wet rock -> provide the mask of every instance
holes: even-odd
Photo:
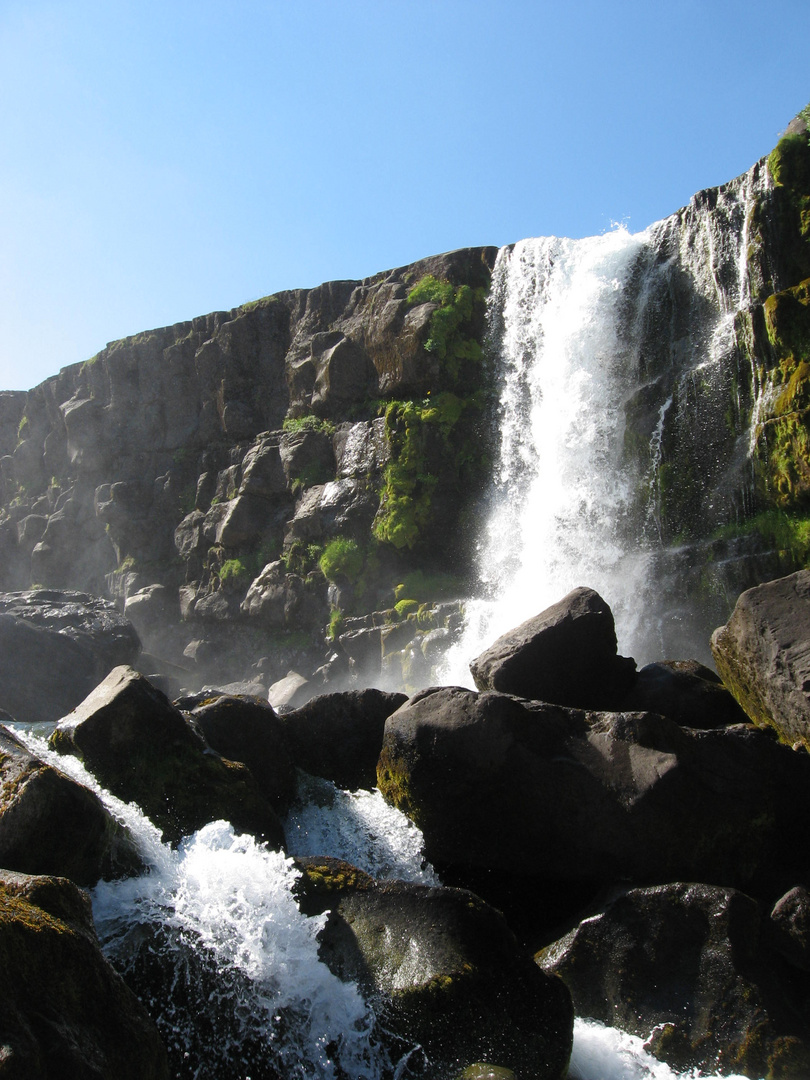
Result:
[[[283,725],[270,704],[228,694],[203,701],[188,711],[187,715],[201,732],[209,746],[226,758],[246,765],[257,781],[262,794],[279,813],[285,812],[294,796],[296,784],[295,767],[289,753]]]
[[[70,878],[81,885],[93,885],[103,877],[108,879],[137,871],[142,863],[126,831],[107,811],[95,793],[79,784],[35,755],[7,728],[0,726],[0,865],[10,870],[34,874],[51,874]]]
[[[778,888],[778,881],[802,880],[806,846],[799,823],[810,804],[810,757],[792,751],[747,724],[705,731],[682,728],[661,715],[638,713],[588,713],[490,692],[480,694],[460,688],[423,690],[387,719],[377,781],[386,799],[409,815],[424,831],[426,856],[440,871],[452,866],[457,877],[463,868],[511,873],[517,870],[528,880],[579,882],[702,880],[724,885]]]
[[[486,1061],[511,1070],[521,1080],[564,1077],[571,1048],[573,1016],[567,991],[559,980],[545,977],[518,945],[501,914],[469,892],[394,881],[379,882],[346,863],[332,859],[306,858],[297,860],[304,874],[298,886],[301,910],[310,915],[330,912],[320,936],[320,956],[339,977],[355,979],[376,1001],[382,1029],[421,1045],[432,1075]]]
[[[376,787],[376,767],[382,745],[385,722],[388,716],[407,700],[405,694],[389,693],[374,689],[321,694],[281,718],[281,725],[295,764],[308,773],[328,779],[340,787],[352,790],[363,787],[370,789]]]
[[[809,984],[796,984],[768,944],[761,910],[753,898],[731,889],[676,883],[653,888],[624,891],[537,957],[544,970],[559,974],[570,988],[576,1011],[645,1038],[655,1028],[649,1049],[679,1070],[696,1067],[713,1072],[742,1072],[745,1076],[798,1077],[810,1073],[810,1031],[805,1004]]]
[[[46,1080],[53,1077],[81,1077],[87,1080],[106,1080],[113,1075],[121,1080],[168,1080],[167,1056],[157,1030],[141,1004],[103,957],[95,934],[89,898],[70,881],[56,877],[33,877],[0,870],[0,964],[4,976],[0,984],[0,1006],[3,1028],[0,1070],[5,1075],[33,1080]]]
[[[183,716],[148,680],[128,667],[117,667],[73,712],[59,722],[49,742],[60,753],[75,754],[107,789],[125,801],[135,801],[162,832],[165,840],[175,842],[213,820],[226,819],[238,830],[255,834],[277,848],[283,846],[283,831],[277,816],[259,790],[257,782],[245,766],[222,758],[211,750]]]
[[[496,642],[471,662],[470,668],[478,690],[494,690],[576,708],[608,709],[614,707],[632,686],[635,676],[635,662],[631,659],[618,656],[613,616],[606,602],[594,590],[579,588],[545,611],[500,637]]]
[[[12,615],[40,628],[60,633],[90,650],[97,659],[97,670],[101,679],[113,666],[132,663],[140,651],[140,642],[133,626],[109,600],[82,592],[39,589],[0,594],[0,614]]]
[[[657,712],[668,717],[683,726],[695,728],[711,728],[747,722],[749,719],[715,673],[696,661],[668,661],[649,664],[639,671],[631,690],[621,701],[621,711],[646,711]]]
[[[750,718],[756,723],[773,727],[782,739],[791,744],[801,742],[810,750],[810,570],[801,570],[795,574],[761,585],[742,593],[728,622],[714,632],[711,642],[712,652],[721,677]]]

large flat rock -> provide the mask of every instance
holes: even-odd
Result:
[[[786,577],[760,585],[741,594],[729,621],[713,633],[711,645],[718,672],[749,717],[757,724],[774,728],[782,740],[792,744],[801,743],[810,750],[810,570],[803,570]]]

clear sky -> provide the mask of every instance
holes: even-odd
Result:
[[[367,275],[459,246],[509,243],[530,235],[593,235],[620,221],[637,231],[681,207],[696,190],[732,179],[769,151],[792,116],[810,100],[810,0],[600,0],[192,0],[0,0],[0,389],[28,389],[67,364],[86,359],[115,338],[238,304],[278,290]]]

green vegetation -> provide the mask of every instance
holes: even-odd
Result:
[[[319,567],[328,581],[335,582],[342,577],[353,583],[358,579],[364,564],[364,556],[357,542],[347,537],[337,537],[328,543],[319,560]]]
[[[330,618],[326,635],[328,641],[333,642],[339,637],[344,620],[344,614],[339,607],[333,606],[330,612]]]
[[[767,547],[787,556],[794,565],[807,566],[810,561],[810,515],[806,516],[777,510],[768,510],[741,524],[730,524],[716,531],[713,540],[726,540],[745,535],[758,535]]]
[[[304,576],[317,566],[323,549],[320,545],[304,543],[301,539],[296,539],[290,545],[280,556],[287,572]]]
[[[419,606],[418,600],[412,599],[401,599],[395,603],[394,609],[400,619],[407,618],[408,615],[417,613]]]
[[[402,582],[395,587],[395,600],[410,598],[422,603],[457,597],[463,590],[461,583],[457,577],[444,573],[426,573],[420,568],[404,576]]]
[[[392,457],[385,471],[380,506],[373,527],[375,537],[400,549],[414,547],[433,516],[432,500],[442,476],[457,482],[464,466],[482,461],[482,446],[459,422],[465,416],[479,414],[483,406],[480,397],[462,399],[447,390],[433,398],[429,396],[420,401],[390,401],[385,409],[386,436],[391,447]]]
[[[252,576],[251,571],[242,559],[238,558],[231,558],[223,562],[218,571],[218,576],[220,581],[223,586],[236,588],[247,583]]]
[[[458,379],[463,361],[480,362],[483,354],[478,339],[471,333],[476,304],[483,305],[486,293],[484,289],[473,289],[467,285],[454,286],[449,282],[436,279],[433,275],[426,275],[408,293],[407,300],[410,305],[429,303],[438,305],[431,318],[428,337],[424,348],[445,362],[446,370],[454,381]]]
[[[18,442],[23,440],[28,436],[29,420],[28,415],[23,415],[19,423],[17,433]]]
[[[282,426],[285,432],[293,434],[308,432],[325,435],[331,438],[335,432],[335,426],[331,421],[319,418],[312,413],[302,417],[288,417],[284,419]]]

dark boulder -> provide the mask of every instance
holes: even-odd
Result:
[[[606,602],[592,589],[578,588],[540,614],[500,637],[496,642],[471,662],[470,668],[478,690],[495,690],[528,698],[576,708],[612,709],[632,686],[635,676],[635,661],[618,655],[613,616]]]
[[[268,703],[253,699],[225,694],[204,699],[187,712],[188,717],[200,731],[210,747],[227,759],[247,765],[257,782],[262,794],[278,812],[284,813],[294,797],[296,785],[295,768],[286,744],[283,723]]]
[[[280,719],[287,743],[296,765],[308,773],[328,779],[340,787],[350,789],[376,787],[376,767],[382,745],[386,718],[408,700],[404,694],[389,693],[373,689],[319,695]]]
[[[639,671],[631,690],[621,702],[621,711],[650,711],[665,715],[680,725],[695,728],[712,728],[747,722],[748,718],[716,674],[696,660],[667,661],[648,664]]]
[[[134,845],[121,825],[112,818],[95,793],[70,778],[35,755],[7,728],[0,726],[0,865],[10,870],[33,874],[50,874],[70,878],[81,885],[93,885],[100,879],[120,876],[138,870],[141,864]]]
[[[133,626],[107,601],[81,593],[36,591],[0,594],[0,706],[21,723],[53,723],[78,704],[113,667],[122,663],[134,663],[141,647]]]
[[[53,877],[33,877],[0,870],[0,1016],[0,1074],[28,1080],[51,1080],[56,1077],[90,1080],[167,1080],[169,1074],[165,1049],[156,1028],[139,1001],[103,957],[94,930],[89,898],[70,881]]]
[[[228,819],[237,830],[255,834],[277,848],[283,847],[283,830],[275,812],[260,791],[256,780],[244,765],[226,760],[210,749],[179,710],[143,676],[125,666],[114,669],[77,709],[61,720],[51,736],[50,745],[60,753],[75,754],[107,789],[125,801],[135,801],[161,831],[166,841],[176,841],[213,820]]]
[[[742,892],[699,884],[674,884],[622,892],[555,944],[542,951],[538,959],[544,970],[559,974],[570,988],[577,1012],[646,1038],[653,1031],[650,1050],[679,1070],[697,1067],[713,1072],[741,1072],[748,1077],[796,1078],[810,1075],[810,1024],[805,1006],[810,980],[798,981],[769,944],[768,924],[756,902]]]
[[[804,886],[796,886],[778,900],[771,913],[775,946],[789,963],[805,972],[810,972],[810,890]]]
[[[469,892],[396,881],[376,881],[351,865],[334,859],[308,858],[297,861],[304,874],[298,886],[300,909],[309,916],[329,912],[320,936],[320,957],[340,978],[356,980],[364,991],[374,997],[381,1030],[420,1045],[427,1058],[430,1075],[455,1075],[457,1071],[482,1060],[511,1070],[522,1080],[564,1077],[571,1049],[573,1017],[569,996],[560,980],[546,977],[521,949],[500,913]]]
[[[682,728],[665,717],[649,713],[588,713],[490,692],[480,694],[460,688],[442,688],[417,694],[388,719],[378,769],[378,785],[386,799],[409,815],[424,832],[426,857],[440,871],[461,868],[523,874],[526,880],[665,882],[675,880],[703,880],[722,885],[780,888],[778,882],[800,880],[806,868],[806,840],[800,824],[810,809],[810,757],[788,749],[748,724],[703,731]]]
[[[140,651],[141,645],[135,628],[110,601],[83,592],[38,589],[30,591],[0,594],[0,614],[12,615],[41,628],[58,632],[87,648],[96,660],[99,679],[115,666],[132,663]]]
[[[729,621],[714,632],[710,642],[720,676],[754,723],[772,726],[783,740],[791,744],[802,743],[810,750],[810,570],[803,570],[794,574],[753,588],[741,594]]]

